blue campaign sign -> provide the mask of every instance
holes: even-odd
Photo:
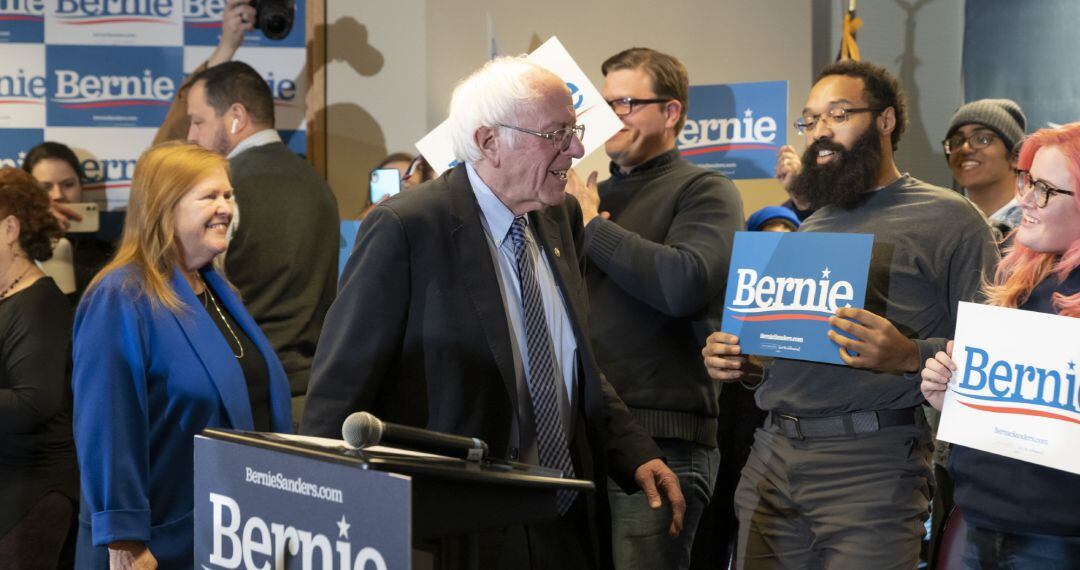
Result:
[[[410,505],[411,481],[408,477],[344,465],[247,445],[198,436],[195,440],[195,567],[207,570],[253,568],[381,570],[410,567],[411,550]]]
[[[184,11],[184,44],[190,46],[214,46],[218,44],[221,31],[222,16],[226,5],[226,0],[186,0]],[[258,28],[245,34],[243,46],[305,47],[305,16],[305,1],[294,2],[295,14],[292,29],[283,40],[268,40]]]
[[[49,127],[83,126],[90,127],[114,126],[119,127],[157,127],[161,125],[183,77],[181,47],[125,47],[48,45],[46,49],[46,68],[48,88],[47,114]]]
[[[44,41],[44,16],[48,4],[47,0],[2,0],[0,4],[0,43],[39,43]]]
[[[9,167],[20,168],[28,150],[44,141],[44,131],[40,129],[0,129],[0,167]]]
[[[677,140],[681,155],[689,161],[703,167],[718,171],[733,179],[751,179],[772,178],[777,151],[786,143],[788,96],[788,81],[691,86],[689,92],[689,108],[687,120]]]
[[[295,153],[303,157],[307,157],[307,144],[306,131],[300,130],[279,130],[278,132],[286,146]]]
[[[747,354],[842,364],[837,345],[827,338],[828,319],[840,307],[863,308],[873,237],[867,234],[736,232],[725,298],[722,331],[739,336],[742,351]]]

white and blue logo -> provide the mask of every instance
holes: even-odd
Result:
[[[837,347],[827,336],[829,318],[841,307],[863,308],[873,236],[867,234],[736,232],[725,297],[722,331],[739,336],[743,353],[842,364]]]
[[[176,10],[175,0],[125,0],[121,1],[111,0],[57,0],[55,16],[59,22],[67,25],[84,26],[96,26],[108,24],[128,23],[172,25],[172,17]]]
[[[689,93],[689,108],[687,120],[677,140],[681,155],[689,161],[703,167],[718,171],[733,179],[749,179],[772,178],[777,152],[786,143],[787,105],[788,86],[786,81],[691,86]]]
[[[44,17],[48,2],[44,0],[0,0],[0,43],[40,43],[44,41]]]
[[[183,13],[184,31],[184,44],[190,46],[217,46],[221,33],[222,18],[227,0],[186,0]],[[305,25],[304,2],[296,2],[294,23],[289,35],[282,40],[274,41],[268,40],[258,28],[245,34],[243,46],[305,47]]]
[[[181,48],[157,48],[74,46],[47,46],[48,120],[50,126],[158,127],[163,121],[182,79]]]
[[[20,168],[29,149],[44,141],[44,133],[42,129],[0,129],[0,168],[7,167]]]
[[[1055,368],[1032,363],[1014,362],[998,358],[989,349],[967,345],[956,358],[963,363],[963,373],[954,389],[963,398],[959,400],[961,404],[980,411],[1038,417],[1076,424],[1080,424],[1080,397],[1078,393],[1076,362],[1071,359]]]

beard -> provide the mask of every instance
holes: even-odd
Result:
[[[835,205],[848,210],[858,207],[876,186],[882,162],[882,150],[880,133],[875,123],[871,123],[870,127],[854,141],[850,150],[837,143],[826,139],[817,140],[806,149],[802,158],[803,171],[793,180],[792,193],[815,209],[830,205]],[[826,164],[817,164],[818,152],[826,149],[836,153],[835,158]]]

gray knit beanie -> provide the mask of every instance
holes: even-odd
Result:
[[[1002,140],[1009,152],[1024,137],[1026,126],[1026,117],[1018,104],[1010,99],[980,99],[961,106],[952,117],[945,139],[949,139],[960,127],[969,124],[977,124],[982,125],[994,131]]]

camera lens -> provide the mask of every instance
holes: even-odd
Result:
[[[271,40],[280,40],[289,35],[293,25],[295,13],[295,0],[259,0],[256,5],[256,25],[263,32],[264,36]]]

